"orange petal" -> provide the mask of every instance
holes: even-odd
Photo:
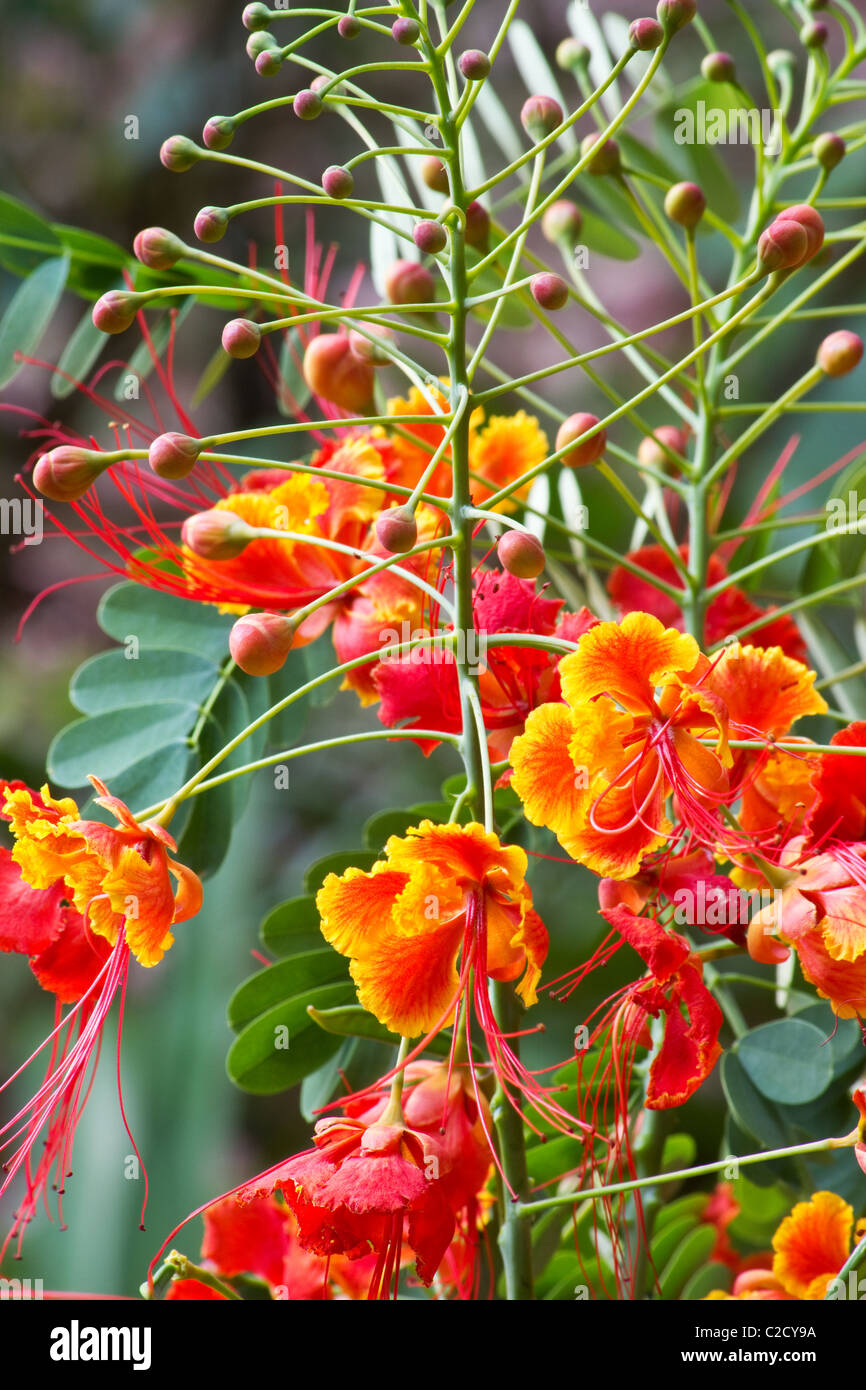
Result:
[[[626,614],[620,623],[603,622],[592,628],[581,638],[577,651],[564,658],[559,667],[564,698],[572,705],[584,703],[606,693],[633,713],[644,713],[653,706],[656,687],[665,685],[678,676],[686,676],[698,665],[701,653],[694,639],[662,624],[656,617],[637,611]]]
[[[327,876],[315,899],[323,937],[340,953],[349,957],[363,949],[369,940],[390,927],[393,908],[397,897],[409,881],[408,873],[393,870],[380,862],[368,873],[356,868],[350,868],[341,876],[332,873]]]
[[[787,1291],[804,1300],[819,1300],[824,1298],[828,1281],[836,1275],[848,1257],[854,1210],[840,1197],[832,1192],[818,1191],[810,1201],[797,1204],[775,1233],[772,1244],[775,1252],[773,1272]]]
[[[731,724],[739,727],[743,736],[764,735],[774,738],[783,736],[798,718],[827,711],[827,704],[814,689],[815,673],[801,663],[786,656],[780,647],[760,648],[735,643],[726,648],[704,682],[707,688],[721,695],[728,709]]]

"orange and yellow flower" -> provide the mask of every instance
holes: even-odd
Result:
[[[734,1282],[732,1293],[714,1289],[706,1298],[712,1300],[821,1301],[848,1258],[854,1229],[854,1213],[852,1207],[834,1192],[818,1190],[810,1200],[798,1203],[778,1227],[772,1241],[773,1253],[771,1267],[746,1269]],[[858,1228],[857,1237],[862,1239],[863,1231]]]

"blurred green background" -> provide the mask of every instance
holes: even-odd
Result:
[[[406,743],[366,746],[293,764],[289,791],[275,791],[270,773],[261,773],[223,868],[206,886],[205,910],[177,933],[177,944],[158,972],[134,971],[121,1054],[127,1114],[153,1184],[145,1235],[137,1230],[144,1183],[122,1176],[130,1146],[117,1112],[110,1027],[94,1091],[79,1130],[65,1208],[69,1232],[41,1217],[28,1230],[20,1273],[43,1279],[46,1288],[135,1293],[150,1255],[172,1226],[198,1204],[305,1144],[309,1126],[299,1116],[295,1092],[266,1100],[245,1098],[225,1079],[224,1058],[231,1036],[224,1020],[225,1000],[252,968],[259,920],[277,901],[299,891],[306,865],[328,851],[358,845],[362,823],[377,810],[434,798],[455,763],[444,751],[427,760]],[[240,0],[142,0],[133,7],[121,0],[3,0],[3,45],[0,54],[0,187],[57,221],[79,225],[129,246],[138,228],[159,223],[192,237],[192,219],[199,206],[234,202],[272,190],[250,174],[204,164],[180,179],[162,168],[156,156],[161,141],[176,130],[197,136],[205,119],[288,89],[289,76],[262,83],[245,56]],[[62,588],[39,605],[16,643],[14,633],[25,606],[47,585],[93,572],[92,562],[54,536],[42,545],[0,556],[4,593],[0,632],[0,772],[40,785],[48,741],[72,715],[65,684],[80,660],[107,644],[93,617],[106,577]],[[532,882],[539,910],[554,932],[551,978],[587,956],[600,937],[593,878],[574,865],[534,860]],[[791,470],[792,483],[807,478],[861,441],[856,416],[834,418],[831,438],[820,416],[783,420],[748,458],[733,505],[741,510],[794,430],[803,437]],[[351,136],[333,121],[304,126],[276,112],[247,130],[242,151],[313,178],[352,147]],[[0,1075],[10,1074],[49,1031],[52,1008],[20,958],[8,956],[0,968]],[[592,286],[630,326],[681,308],[680,293],[657,273],[653,254],[630,264],[593,258]],[[254,363],[238,363],[194,416],[201,432],[252,427],[274,418],[272,393]],[[105,418],[77,396],[61,404],[50,398],[47,372],[28,367],[0,397],[51,419],[59,417],[107,442]],[[771,400],[812,358],[796,326],[775,339],[773,352],[748,361],[742,394]],[[185,323],[178,345],[180,396],[187,401],[218,340],[222,314],[199,308]],[[366,225],[329,212],[316,218],[317,237],[341,243],[334,283],[340,288],[367,253]],[[546,1005],[547,1035],[529,1053],[541,1061],[568,1054],[572,1031],[598,997],[591,990],[564,1006]],[[16,415],[0,410],[0,468],[7,497],[32,448]],[[622,550],[631,529],[604,489],[590,484],[587,495],[593,532]],[[715,1156],[720,1093],[714,1079],[689,1106],[682,1123],[702,1136],[703,1156]],[[526,0],[525,15],[549,56],[566,30],[564,0]],[[310,740],[372,723],[345,692],[307,727]],[[250,238],[272,248],[271,220],[261,213],[231,227],[225,251],[244,259]],[[742,55],[743,45],[724,0],[703,0],[701,10],[721,46]],[[551,387],[551,398],[568,410],[598,408],[603,398],[569,373]],[[54,363],[83,308],[72,296],[38,353]],[[492,0],[480,0],[464,43],[486,46],[503,7]],[[517,111],[527,93],[506,53],[497,69],[497,89],[509,111]],[[537,342],[531,334],[512,334],[501,356],[517,371],[536,361]],[[304,212],[287,211],[285,233],[295,274],[303,261]],[[767,47],[790,40],[774,7],[762,5],[758,19]],[[630,963],[617,960],[600,985],[606,994],[626,978]],[[671,65],[685,79],[696,69],[694,45]],[[730,166],[741,182],[749,177],[749,157],[733,149]],[[323,62],[337,61],[330,39],[310,49]],[[649,8],[640,0],[616,7],[629,20]],[[351,48],[344,61],[375,55],[367,40]],[[138,116],[140,139],[124,140],[124,119]],[[197,1252],[199,1231],[195,1228],[179,1242],[189,1255]],[[580,343],[597,341],[590,324],[573,324]],[[19,282],[1,273],[0,306]],[[704,249],[710,271],[722,248],[709,238]],[[631,377],[611,366],[614,384],[633,390]],[[784,591],[792,576],[773,574],[773,591]],[[687,339],[666,335],[664,349],[684,348]],[[834,194],[846,192],[845,169],[834,180]],[[669,418],[656,404],[652,423]],[[845,395],[845,382],[824,390]]]

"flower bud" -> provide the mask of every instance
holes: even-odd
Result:
[[[239,318],[228,321],[223,330],[221,340],[224,350],[232,357],[238,359],[245,359],[254,356],[260,347],[262,335],[259,325],[250,320]]]
[[[541,223],[542,233],[549,242],[554,243],[565,242],[570,246],[574,244],[580,232],[583,220],[582,214],[577,206],[569,200],[559,200],[551,205],[544,214]]]
[[[264,47],[255,58],[254,65],[258,75],[264,77],[276,76],[281,70],[283,60],[281,51],[277,46],[272,47]]]
[[[418,304],[432,302],[435,297],[435,282],[430,270],[416,262],[405,260],[397,260],[385,272],[385,292],[388,299],[394,305]]]
[[[702,191],[696,184],[689,182],[682,182],[672,186],[668,191],[664,201],[665,212],[669,219],[688,229],[692,229],[698,225],[706,208],[706,198]]]
[[[295,629],[293,620],[284,614],[275,612],[261,612],[246,614],[235,622],[229,636],[229,647],[230,653],[237,666],[248,675],[259,677],[272,675],[284,666],[293,644]]]
[[[265,29],[270,22],[271,16],[268,7],[262,3],[252,3],[245,7],[242,14],[242,23],[247,30],[254,31]]]
[[[229,214],[225,209],[213,206],[206,206],[197,213],[194,222],[194,228],[197,239],[204,243],[213,243],[223,239],[229,223]]]
[[[528,98],[523,105],[520,117],[524,130],[534,140],[539,141],[550,135],[563,121],[563,111],[558,102],[551,97],[540,95],[536,95]]]
[[[226,508],[214,508],[188,517],[182,525],[182,541],[188,549],[201,558],[213,561],[221,561],[237,558],[255,537],[255,532],[242,518]]]
[[[391,330],[383,325],[369,324],[366,328],[366,332],[374,336],[375,341],[354,329],[349,332],[349,342],[352,354],[363,362],[376,366],[386,365],[392,361],[390,355],[381,347],[380,343],[395,343],[395,336]]]
[[[330,86],[333,80],[331,77],[324,73],[316,76],[310,84],[310,90],[320,95],[326,88]]]
[[[485,247],[489,241],[490,231],[490,215],[480,202],[474,200],[465,208],[465,216],[466,220],[464,232],[465,241],[468,246],[479,248]]]
[[[406,554],[417,544],[418,533],[417,526],[412,509],[407,506],[401,505],[387,510],[381,513],[376,522],[376,533],[378,541],[387,552],[394,554]]]
[[[349,338],[345,333],[320,334],[311,340],[305,351],[303,362],[303,375],[311,391],[316,395],[354,414],[362,414],[368,411],[372,399],[374,383],[374,372],[371,363],[362,360],[352,351]]]
[[[532,277],[530,281],[530,290],[535,301],[543,310],[556,311],[565,306],[569,298],[569,289],[567,283],[559,276],[548,272],[544,272]]]
[[[458,65],[464,77],[470,81],[480,81],[485,79],[491,71],[491,64],[488,55],[480,50],[472,49],[462,53],[458,61]]]
[[[391,28],[392,36],[397,43],[406,46],[410,46],[417,42],[420,35],[420,28],[417,22],[410,18],[401,18],[394,21]]]
[[[783,80],[787,75],[792,75],[796,64],[796,57],[790,50],[780,49],[775,49],[767,53],[766,61],[769,72],[778,80]]]
[[[846,152],[846,143],[837,133],[825,132],[818,136],[813,145],[813,155],[825,170],[829,171],[833,169],[840,163]]]
[[[433,220],[424,220],[416,224],[413,233],[413,239],[417,247],[425,254],[435,254],[443,250],[447,243],[447,234],[444,227],[439,223]]]
[[[684,27],[694,19],[697,9],[696,0],[659,0],[657,7],[657,15],[666,32],[673,33]]]
[[[202,136],[203,143],[209,150],[223,150],[229,147],[232,142],[237,126],[233,118],[224,116],[212,116],[206,123],[203,129]]]
[[[261,53],[268,50],[274,50],[279,47],[276,40],[270,32],[258,31],[251,34],[245,45],[248,57],[254,62]]]
[[[580,150],[582,159],[593,152],[587,167],[587,172],[595,176],[603,176],[613,174],[619,171],[621,164],[621,158],[619,146],[615,140],[609,139],[601,141],[599,133],[594,133],[586,135],[581,143]]]
[[[574,447],[568,449],[563,455],[561,461],[564,466],[575,468],[586,466],[597,461],[603,453],[607,442],[606,431],[602,429],[581,444],[581,438],[600,423],[598,417],[590,413],[578,412],[569,417],[560,425],[556,438],[556,452],[560,451],[573,443]]]
[[[83,497],[94,481],[107,466],[103,456],[98,452],[74,446],[60,446],[40,456],[33,469],[33,484],[42,495],[55,502],[71,502]]]
[[[177,432],[168,432],[159,436],[150,444],[148,452],[148,461],[153,471],[163,479],[178,480],[187,476],[195,466],[200,454],[202,446],[199,440]]]
[[[140,263],[151,269],[160,270],[170,269],[184,253],[185,248],[179,238],[165,229],[158,227],[148,227],[137,233],[133,243],[134,254]]]
[[[442,193],[448,193],[450,186],[447,168],[441,159],[434,155],[430,155],[423,158],[420,171],[423,182],[432,190]]]
[[[358,37],[361,32],[361,25],[359,20],[353,15],[348,15],[342,17],[339,21],[337,27],[340,37],[347,39],[353,39]]]
[[[183,172],[187,170],[202,157],[201,152],[194,142],[183,136],[175,135],[163,142],[160,151],[160,160],[164,167],[173,172]]]
[[[301,120],[314,120],[320,115],[323,108],[323,103],[318,93],[310,89],[306,89],[299,92],[294,98],[293,107],[294,112]]]
[[[129,328],[133,322],[143,297],[126,291],[112,290],[103,295],[95,304],[92,311],[92,320],[97,329],[107,334],[119,334]]]
[[[675,465],[666,452],[665,448],[684,456],[688,445],[688,439],[685,431],[675,426],[663,425],[641,440],[637,452],[638,461],[645,466],[673,473]]]
[[[856,368],[863,357],[864,347],[862,339],[855,333],[845,330],[839,330],[828,335],[820,345],[816,360],[821,369],[829,376],[838,377],[845,375]]]
[[[824,242],[825,229],[823,220],[820,213],[810,204],[798,204],[787,209],[779,215],[779,220],[798,222],[805,230],[807,237],[807,251],[804,259],[808,260],[817,254]]]
[[[758,241],[758,264],[766,273],[795,268],[805,260],[808,247],[808,239],[806,231],[800,222],[779,218],[764,231]]]
[[[567,71],[575,71],[589,64],[591,56],[589,48],[573,36],[568,36],[559,43],[556,50],[556,62],[561,69]]]
[[[803,26],[800,30],[799,36],[803,45],[812,50],[823,48],[826,44],[829,36],[829,31],[826,25],[819,21],[811,21]]]
[[[734,59],[730,54],[721,51],[707,54],[701,62],[701,72],[706,81],[732,83],[736,82],[736,71]]]
[[[534,579],[541,574],[545,566],[546,558],[543,546],[534,534],[524,530],[510,529],[503,533],[497,544],[497,557],[504,570],[519,579]]]
[[[651,18],[638,18],[629,25],[629,37],[632,47],[639,51],[650,51],[659,47],[664,37],[664,30],[659,22]]]
[[[338,200],[350,197],[354,188],[354,178],[351,171],[341,166],[333,165],[327,168],[322,177],[322,184],[323,190],[328,197]]]

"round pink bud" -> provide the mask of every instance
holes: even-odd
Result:
[[[386,270],[384,279],[386,296],[393,305],[401,305],[429,303],[435,299],[435,279],[427,268],[416,262],[405,260],[397,260]]]
[[[707,200],[701,189],[696,184],[689,182],[682,182],[672,186],[666,195],[664,202],[665,212],[669,219],[686,228],[692,229],[698,225],[706,208]]]
[[[230,321],[226,324],[222,332],[221,342],[224,349],[231,357],[238,359],[245,359],[254,356],[261,344],[262,334],[259,325],[249,319],[238,318]]]
[[[443,250],[447,243],[447,234],[444,227],[439,223],[433,220],[424,220],[416,224],[413,233],[413,239],[417,247],[425,254],[435,254]]]
[[[688,446],[688,438],[685,431],[675,426],[663,425],[654,431],[652,435],[646,436],[640,442],[637,452],[638,461],[643,465],[673,473],[675,467],[675,461],[671,459],[667,450],[683,456]]]
[[[213,243],[219,241],[225,235],[229,222],[229,214],[225,209],[212,206],[208,206],[201,209],[196,216],[194,222],[194,229],[198,240],[204,243]]]
[[[322,184],[323,190],[328,197],[338,200],[350,197],[354,188],[354,178],[351,172],[342,166],[332,165],[327,168],[322,177]]]
[[[480,81],[485,79],[491,71],[491,64],[488,55],[481,50],[471,49],[461,54],[458,63],[460,70],[465,78],[470,81]]]
[[[258,76],[269,77],[275,76],[280,72],[283,61],[281,50],[276,47],[266,47],[256,56],[254,65]]]
[[[639,51],[649,51],[658,48],[664,39],[664,30],[659,22],[651,18],[638,18],[629,25],[629,37],[632,47]]]
[[[465,223],[464,236],[466,244],[472,247],[481,248],[485,247],[489,241],[490,229],[490,215],[480,202],[474,200],[465,209]]]
[[[242,553],[249,543],[255,539],[255,532],[243,519],[228,509],[216,508],[189,516],[182,525],[182,541],[188,549],[201,558],[213,561],[223,561],[235,558]]]
[[[334,80],[326,74],[320,74],[314,78],[310,85],[310,90],[320,95]]]
[[[832,377],[843,376],[855,369],[863,358],[864,346],[862,339],[855,333],[845,330],[839,330],[828,335],[822,342],[819,348],[816,360],[823,372]]]
[[[119,290],[112,290],[103,295],[95,304],[92,311],[92,320],[97,329],[108,334],[119,334],[129,328],[135,319],[136,313],[142,301],[142,296]]]
[[[389,509],[380,514],[376,522],[376,533],[378,541],[387,552],[394,554],[406,554],[417,544],[418,530],[412,510],[404,505]]]
[[[187,170],[202,157],[199,148],[187,137],[176,135],[165,140],[160,149],[160,160],[164,167],[173,172],[183,172]]]
[[[299,92],[294,99],[293,104],[294,113],[302,120],[315,120],[321,113],[323,108],[323,103],[318,93],[310,89],[306,89]]]
[[[798,204],[784,210],[779,216],[779,220],[798,222],[805,230],[807,237],[807,250],[804,259],[809,260],[818,253],[824,243],[825,227],[821,215],[811,204]]]
[[[582,467],[596,462],[603,453],[607,442],[606,431],[602,429],[581,444],[581,438],[600,423],[598,417],[590,413],[578,412],[569,417],[560,425],[556,438],[556,452],[567,448],[561,460],[564,466],[575,468]]]
[[[320,334],[311,340],[305,351],[303,362],[303,375],[311,391],[316,395],[353,414],[365,414],[369,409],[374,389],[374,370],[370,363],[362,360],[352,351],[349,338],[345,333]]]
[[[509,528],[500,538],[497,544],[497,557],[504,570],[518,578],[528,580],[534,579],[541,574],[545,566],[546,558],[542,543],[531,532]]]
[[[599,132],[586,135],[581,143],[580,150],[582,158],[592,154],[586,167],[588,173],[599,177],[615,173],[621,168],[621,158],[619,145],[614,139],[601,140]]]
[[[567,71],[575,71],[589,64],[591,56],[589,48],[574,37],[570,36],[561,40],[556,50],[556,62],[561,69]]]
[[[349,332],[349,342],[352,354],[365,363],[375,366],[387,365],[393,360],[380,344],[395,343],[395,336],[392,331],[383,325],[371,324],[366,327],[364,334],[354,329]],[[371,334],[373,338],[365,336],[365,332]]]
[[[701,72],[706,81],[732,83],[736,82],[736,71],[734,59],[731,55],[725,52],[718,51],[705,55],[701,63]]]
[[[800,223],[781,218],[775,221],[762,234],[758,242],[758,263],[765,272],[773,272],[791,269],[799,265],[805,260],[808,247],[808,239],[806,231]]]
[[[262,677],[274,674],[284,666],[293,644],[295,629],[293,620],[284,614],[275,612],[259,612],[245,615],[236,621],[229,635],[229,647],[230,653],[237,666],[248,675]]]
[[[803,46],[813,50],[822,48],[826,45],[829,35],[829,31],[826,25],[819,21],[811,21],[801,28],[799,36]]]
[[[242,23],[247,30],[254,31],[265,29],[271,20],[271,12],[264,3],[252,3],[245,7],[242,14]]]
[[[391,28],[392,36],[397,43],[406,46],[413,45],[418,39],[420,35],[420,28],[417,22],[410,18],[401,18],[394,21]]]
[[[224,116],[212,116],[206,123],[203,129],[202,136],[203,144],[210,150],[222,150],[228,148],[232,142],[236,129],[236,123],[232,118]]]
[[[564,307],[569,300],[569,289],[567,284],[560,276],[547,272],[543,272],[533,277],[530,281],[530,289],[535,302],[544,310],[555,311]]]
[[[33,472],[33,484],[42,495],[55,502],[72,502],[82,497],[107,465],[98,452],[74,446],[60,446],[41,456],[35,464]]]
[[[153,471],[163,479],[176,480],[184,478],[192,471],[199,457],[202,446],[200,441],[189,436],[175,432],[168,432],[159,436],[150,444],[148,452],[148,461]]]
[[[659,0],[657,7],[657,15],[666,32],[673,33],[684,27],[693,20],[697,11],[697,5],[696,0]]]
[[[525,132],[534,140],[539,141],[550,135],[563,122],[563,111],[558,102],[549,96],[535,95],[528,98],[522,106],[520,117]]]
[[[277,49],[278,45],[272,34],[268,32],[254,32],[246,42],[246,52],[253,63],[262,52]]]
[[[420,171],[423,182],[432,190],[442,193],[448,193],[450,187],[448,171],[443,161],[433,154],[423,158]]]
[[[563,199],[553,203],[544,213],[541,225],[543,234],[550,243],[566,242],[571,247],[580,233],[583,220],[580,210],[572,201]]]
[[[352,39],[356,38],[360,35],[362,27],[359,20],[354,16],[347,16],[342,17],[339,21],[337,27],[340,37],[347,39]]]
[[[148,227],[137,233],[133,244],[134,254],[140,263],[151,269],[160,270],[171,268],[184,253],[185,248],[180,239],[165,229],[158,227]]]
[[[818,136],[813,145],[813,155],[825,170],[830,171],[840,163],[846,152],[846,143],[837,133],[825,132]]]

